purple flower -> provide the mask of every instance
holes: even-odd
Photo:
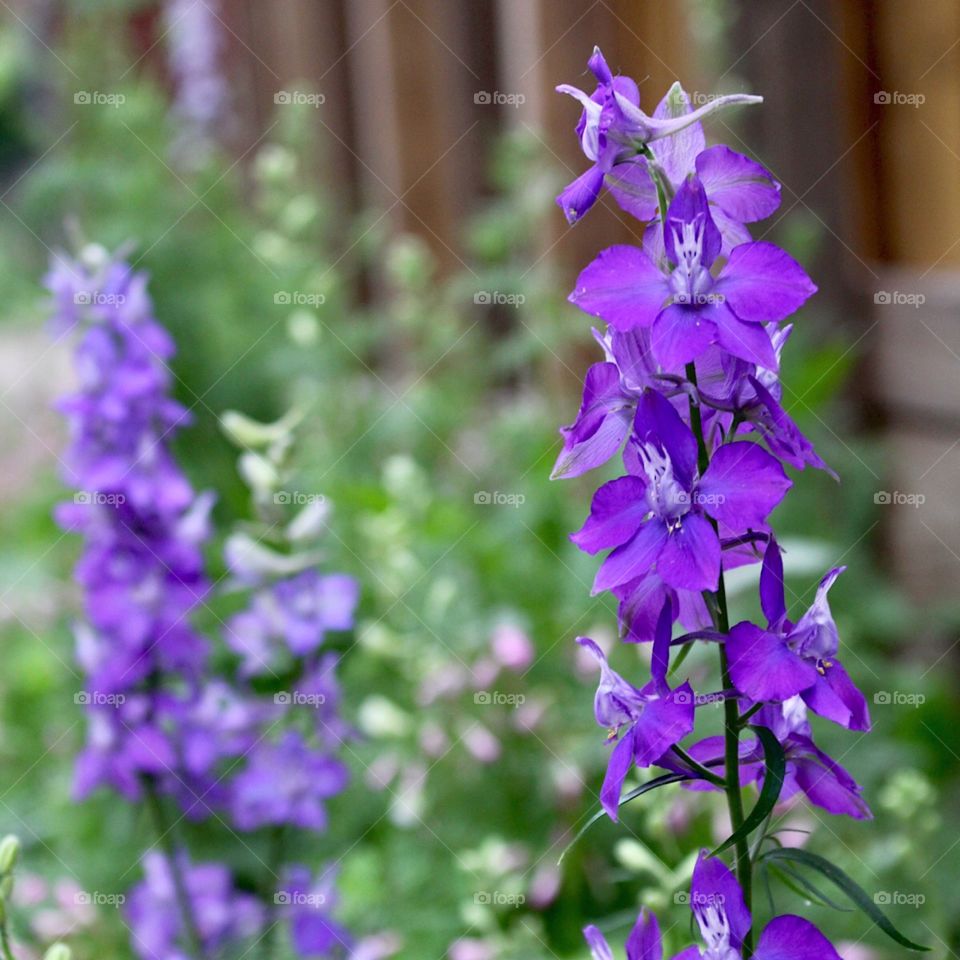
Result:
[[[208,955],[259,933],[265,920],[264,910],[254,897],[234,890],[229,868],[217,863],[191,864],[185,855],[180,855],[178,862],[203,948]],[[187,960],[191,953],[184,946],[183,923],[169,860],[158,852],[150,852],[143,858],[144,880],[131,890],[126,908],[126,918],[130,927],[133,949],[142,960]]]
[[[658,922],[655,915],[645,909],[641,913],[626,943],[626,960],[662,960],[662,942]],[[590,949],[593,960],[613,960],[613,953],[603,935],[596,926],[590,925],[585,927],[583,933]]]
[[[598,724],[608,730],[608,742],[618,741],[611,753],[601,793],[601,802],[611,819],[616,820],[623,782],[633,763],[642,768],[651,766],[671,747],[692,732],[694,726],[695,696],[688,682],[671,691],[666,678],[668,663],[672,619],[669,605],[665,605],[659,620],[653,654],[652,680],[641,689],[636,688],[611,669],[601,649],[589,638],[581,637],[576,641],[590,651],[600,666],[601,676],[595,699],[595,716]]]
[[[763,166],[721,144],[707,148],[702,126],[698,121],[672,136],[652,141],[650,147],[658,172],[665,180],[671,195],[679,190],[688,175],[695,173],[704,186],[711,208],[711,213],[723,239],[722,252],[728,255],[734,246],[752,240],[744,224],[770,217],[780,204],[780,186]],[[640,156],[616,165],[607,176],[606,183],[617,202],[625,210],[646,223],[659,217],[656,187],[648,158]],[[657,107],[653,117],[660,119],[677,119],[687,117],[693,112],[688,94],[676,83]]]
[[[601,486],[594,496],[588,521],[571,538],[581,549],[592,554],[605,549],[613,549],[598,571],[593,592],[610,589],[640,577],[654,567],[664,582],[675,589],[703,590],[716,588],[721,565],[721,541],[705,514],[736,533],[763,526],[768,514],[780,501],[791,484],[778,463],[756,444],[739,442],[719,446],[702,478],[697,471],[697,448],[694,436],[668,401],[654,391],[647,391],[638,406],[627,460],[631,473]]]
[[[300,734],[292,730],[286,732],[278,743],[262,743],[251,754],[247,765],[235,778],[232,785],[231,811],[238,828],[249,831],[262,826],[289,824],[312,830],[325,830],[327,823],[325,800],[345,789],[348,779],[348,770],[338,759],[309,747]]]
[[[738,690],[755,702],[782,702],[798,694],[813,711],[843,726],[856,730],[869,730],[870,722],[866,701],[835,656],[839,645],[838,633],[826,595],[845,567],[833,568],[820,582],[814,602],[795,625],[786,615],[782,559],[777,543],[771,538],[764,556],[760,585],[762,608],[768,622],[766,630],[744,620],[733,627],[726,642],[731,677]]]
[[[673,368],[693,360],[714,343],[736,357],[770,369],[777,369],[777,358],[764,322],[783,320],[801,306],[816,289],[799,264],[776,246],[761,241],[737,245],[716,278],[709,272],[721,251],[722,239],[712,217],[703,185],[696,176],[687,177],[671,203],[663,233],[666,255],[672,267],[664,274],[645,249],[624,245],[608,248],[582,272],[569,299],[588,313],[599,317],[620,331],[649,326],[653,355],[663,368]]]
[[[243,657],[241,672],[246,676],[270,672],[284,652],[299,657],[308,655],[321,646],[328,631],[348,630],[352,627],[360,587],[355,579],[343,574],[322,574],[312,568],[256,592],[249,608],[231,618],[227,626],[226,639],[228,646]]]
[[[292,942],[298,955],[304,957],[328,957],[334,954],[345,954],[352,947],[352,939],[345,929],[332,918],[332,912],[336,904],[335,868],[327,868],[315,880],[307,866],[293,865],[286,870],[284,881],[284,889],[278,899],[286,904],[284,912],[289,920]]]
[[[582,149],[592,166],[563,190],[556,200],[570,223],[576,223],[596,202],[605,177],[617,162],[633,158],[646,142],[675,134],[728,105],[761,102],[763,98],[745,95],[719,97],[695,111],[677,116],[647,116],[639,107],[639,89],[631,78],[613,75],[599,49],[595,47],[587,64],[597,81],[597,87],[591,95],[569,84],[560,85],[556,89],[577,99],[584,109],[576,129]],[[675,90],[667,98],[676,97]]]

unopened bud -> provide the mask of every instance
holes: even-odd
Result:
[[[44,955],[44,960],[72,960],[72,952],[66,944],[57,941],[48,949]]]
[[[20,849],[20,840],[14,835],[10,834],[5,836],[0,842],[0,875],[5,875],[11,873],[16,863]]]

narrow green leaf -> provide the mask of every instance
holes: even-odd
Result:
[[[673,773],[658,777],[639,786],[621,797],[617,806],[621,807],[640,796],[661,786],[693,779],[692,775],[681,773]],[[558,861],[558,865],[562,863],[568,852],[596,822],[606,816],[606,811],[601,808],[590,817],[568,845],[563,850]]]
[[[777,866],[769,865],[770,868],[786,886],[802,897],[822,906],[841,912],[853,912],[852,908],[845,907],[837,903],[826,895],[798,871],[784,864],[777,864]]]
[[[746,838],[763,825],[779,799],[784,780],[786,768],[786,758],[780,742],[769,728],[758,726],[749,727],[759,737],[764,751],[765,769],[764,783],[756,805],[737,830],[722,844],[714,850],[712,855],[716,855],[737,843],[742,838]]]
[[[902,946],[915,951],[928,952],[930,948],[915,943],[902,935],[876,904],[869,894],[842,870],[827,859],[811,852],[794,848],[781,848],[768,851],[761,856],[760,862],[771,863],[779,861],[791,861],[808,867],[817,871],[835,885],[889,937]]]

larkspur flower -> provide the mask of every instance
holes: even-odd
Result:
[[[681,187],[688,175],[695,173],[705,188],[713,218],[722,236],[722,253],[728,255],[734,246],[752,240],[746,224],[769,217],[780,205],[780,185],[762,165],[722,144],[707,148],[702,125],[697,121],[672,136],[654,140],[649,144],[653,159],[641,156],[616,165],[606,178],[607,187],[619,205],[642,221],[649,223],[659,219],[657,188],[655,177],[660,178],[670,197]],[[653,117],[666,120],[684,118],[693,113],[689,95],[676,83],[657,107]]]
[[[746,621],[736,624],[731,630],[726,643],[732,679],[736,687],[751,700],[781,702],[798,694],[813,711],[850,729],[869,730],[870,722],[866,701],[836,657],[839,644],[838,632],[829,607],[828,592],[845,567],[834,568],[821,579],[813,604],[795,624],[787,618],[782,559],[779,546],[772,538],[764,555],[760,586],[762,606],[768,622],[766,630]]]
[[[721,539],[706,515],[736,533],[763,526],[767,516],[783,497],[791,483],[776,460],[757,445],[741,441],[720,446],[702,477],[698,473],[696,439],[667,400],[653,391],[647,391],[638,405],[628,459],[631,473],[601,486],[594,497],[589,518],[571,539],[589,554],[613,548],[596,575],[594,592],[619,586],[655,568],[663,581],[675,589],[698,590],[715,589],[721,566]]]
[[[590,652],[599,664],[601,676],[595,699],[595,716],[598,724],[608,730],[608,742],[615,743],[609,759],[607,771],[601,792],[601,802],[611,819],[616,820],[623,782],[632,766],[649,767],[675,744],[692,732],[694,726],[695,694],[687,682],[674,689],[669,688],[666,677],[672,619],[669,606],[665,605],[659,621],[653,655],[652,680],[640,690],[611,669],[603,652],[593,640],[581,636],[577,641]]]
[[[185,855],[181,855],[179,864],[203,949],[207,955],[250,938],[261,930],[265,917],[264,909],[254,896],[235,890],[228,868],[216,863],[191,864]],[[132,946],[141,960],[188,960],[190,953],[177,898],[175,883],[169,860],[161,853],[151,852],[144,857],[144,879],[131,890],[125,909],[126,918],[131,930]]]
[[[665,274],[647,250],[625,244],[608,248],[581,273],[570,300],[586,312],[599,317],[620,331],[649,326],[653,356],[662,367],[672,368],[689,363],[714,343],[733,356],[775,371],[778,359],[764,323],[782,320],[797,310],[817,289],[792,257],[772,244],[759,241],[736,246],[716,278],[710,271],[720,253],[722,240],[712,216],[702,183],[695,175],[687,178],[671,202],[663,232],[665,252],[671,268]]]
[[[587,64],[597,81],[597,89],[590,95],[568,83],[556,87],[557,91],[574,97],[584,109],[576,129],[582,149],[592,166],[564,189],[556,200],[570,223],[576,223],[597,201],[605,177],[617,163],[634,157],[646,143],[678,133],[706,117],[730,105],[762,102],[762,98],[737,94],[716,98],[694,111],[677,116],[648,116],[639,107],[639,91],[635,81],[628,77],[614,76],[599,49],[595,47]]]

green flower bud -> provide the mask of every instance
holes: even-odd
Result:
[[[0,874],[5,875],[11,873],[16,863],[20,849],[20,840],[14,835],[11,834],[4,837],[0,842]]]
[[[72,952],[68,946],[60,942],[56,942],[48,949],[44,955],[44,960],[72,960]]]

